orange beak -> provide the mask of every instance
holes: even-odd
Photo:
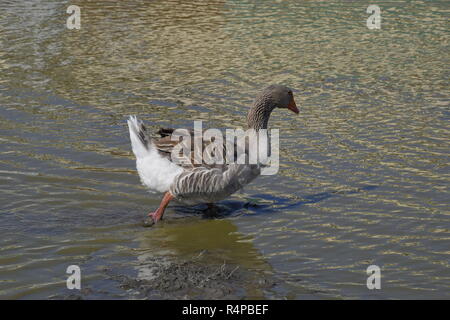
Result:
[[[299,114],[299,111],[297,107],[293,97],[292,96],[290,103],[288,105],[288,109],[292,111],[297,114]]]

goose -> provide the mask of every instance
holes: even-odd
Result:
[[[136,159],[136,166],[141,182],[149,191],[163,193],[163,197],[159,206],[155,211],[149,213],[153,223],[157,223],[163,216],[166,208],[172,199],[187,203],[205,203],[210,204],[225,199],[251,182],[262,173],[260,164],[239,163],[209,164],[201,163],[195,165],[191,163],[186,164],[174,162],[170,156],[173,149],[180,141],[172,141],[170,136],[175,129],[163,128],[158,131],[160,139],[152,139],[148,134],[142,121],[138,120],[136,116],[130,116],[127,121],[132,149]],[[292,89],[282,85],[270,85],[262,90],[256,97],[247,115],[247,127],[256,131],[267,128],[271,113],[275,108],[288,109],[298,115],[299,111],[294,100]],[[188,134],[193,135],[192,129]]]

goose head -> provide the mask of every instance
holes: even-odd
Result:
[[[276,85],[271,85],[265,88],[258,94],[253,103],[253,105],[250,109],[247,116],[247,123],[248,127],[256,130],[263,129],[267,129],[268,122],[271,113],[275,108],[288,109],[298,115],[299,111],[294,100],[293,93],[291,89],[285,86],[274,84]]]

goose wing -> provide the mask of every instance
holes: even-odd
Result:
[[[173,136],[175,129],[171,128],[161,128],[158,132],[161,138],[153,139],[155,145],[160,154],[171,161],[176,161],[173,157],[173,150],[178,146],[179,153],[175,150],[174,156],[177,156],[177,163],[186,169],[192,169],[202,167],[208,169],[215,169],[226,170],[228,165],[226,162],[226,146],[225,142],[216,148],[213,148],[210,141],[202,139],[200,144],[202,148],[195,148],[194,137],[194,131],[185,129],[175,132],[180,135],[176,137]],[[214,161],[217,152],[221,152],[222,156],[216,157],[222,159],[222,161]],[[182,149],[183,144],[187,150]],[[201,161],[195,161],[197,157]]]
[[[205,202],[217,202],[229,196],[243,187],[260,175],[260,167],[257,165],[239,164],[234,163],[229,165],[225,171],[215,168],[197,167],[189,171],[185,171],[176,177],[169,190],[177,199],[186,201]]]

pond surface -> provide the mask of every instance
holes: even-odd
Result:
[[[380,31],[367,29],[367,1],[174,1],[15,1],[0,3],[0,297],[12,299],[83,298],[273,298],[277,299],[420,298],[450,298],[450,177],[449,45],[449,1],[378,1],[382,18]],[[159,205],[160,195],[150,194],[139,184],[125,120],[132,113],[143,119],[151,132],[161,127],[192,127],[194,120],[204,120],[204,126],[225,129],[245,126],[245,115],[257,91],[271,83],[281,83],[292,87],[301,115],[275,110],[268,125],[280,129],[280,170],[277,175],[258,178],[242,192],[218,204],[219,216],[211,217],[200,207],[169,206],[164,221],[149,229],[141,224],[147,213]],[[206,278],[213,286],[191,280],[176,288],[153,285],[155,277],[160,280],[182,270],[204,276],[217,269],[214,277]],[[66,267],[79,264],[82,274],[82,291],[66,289]],[[66,29],[67,8],[72,3],[81,7],[81,30]],[[381,267],[381,290],[368,290],[366,268],[372,264]]]

